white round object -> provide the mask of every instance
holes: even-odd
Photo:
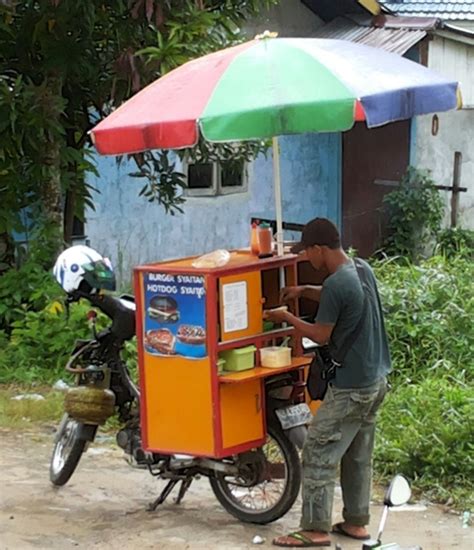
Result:
[[[79,286],[84,279],[85,269],[83,267],[101,261],[112,271],[112,267],[110,261],[106,258],[102,257],[98,252],[91,248],[84,245],[75,245],[62,252],[57,259],[53,269],[53,273],[57,281],[67,293],[78,290]]]

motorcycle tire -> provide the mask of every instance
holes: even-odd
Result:
[[[278,446],[284,459],[284,463],[287,476],[286,483],[282,494],[278,501],[271,507],[264,510],[249,510],[242,506],[233,495],[229,486],[233,483],[226,481],[224,473],[216,473],[210,480],[211,487],[217,499],[227,512],[243,522],[258,524],[267,524],[277,520],[286,514],[293,505],[298,495],[301,483],[301,465],[298,453],[296,447],[286,436],[280,427],[273,423],[268,425],[268,434]]]
[[[84,450],[87,441],[78,437],[82,427],[81,423],[71,418],[69,415],[65,414],[60,424],[55,440],[55,444],[52,455],[50,465],[50,481],[56,486],[62,486],[66,484],[74,472],[78,464]]]

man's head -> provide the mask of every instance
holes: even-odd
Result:
[[[309,261],[315,269],[320,269],[327,266],[328,254],[341,250],[341,244],[339,232],[335,225],[329,220],[325,218],[315,218],[306,224],[303,229],[302,234],[301,241],[292,248],[292,252],[297,253],[305,250]]]

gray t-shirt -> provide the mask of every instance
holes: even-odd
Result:
[[[371,385],[391,370],[391,364],[389,348],[383,320],[383,315],[375,277],[371,268],[366,262],[360,260],[364,270],[369,299],[366,315],[361,332],[343,360],[343,367],[336,369],[336,376],[332,383],[336,388],[359,388]],[[354,263],[351,261],[338,268],[336,272],[326,278],[323,284],[319,308],[315,321],[324,324],[336,324],[331,337],[330,348],[334,352],[340,349],[344,342],[357,325],[363,309],[364,293]]]

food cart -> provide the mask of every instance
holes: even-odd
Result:
[[[229,261],[223,267],[201,268],[193,267],[194,257],[136,267],[134,272],[135,292],[137,303],[137,331],[141,392],[142,445],[144,449],[156,453],[179,453],[197,456],[221,458],[258,447],[266,441],[266,430],[264,382],[267,377],[294,370],[302,372],[312,358],[302,355],[302,349],[293,327],[270,327],[263,320],[263,310],[279,306],[280,272],[284,270],[286,284],[293,285],[298,281],[298,256],[291,254],[260,259],[246,250],[232,252]],[[287,339],[291,342],[291,359],[283,366],[271,368],[261,366],[259,350],[270,344],[278,345]],[[291,308],[298,315],[298,303]]]

